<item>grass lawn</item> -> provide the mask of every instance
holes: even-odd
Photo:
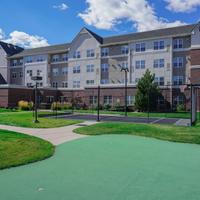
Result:
[[[103,122],[105,123],[100,123],[93,125],[76,129],[75,130],[76,133],[90,135],[114,134],[121,134],[119,135],[126,134],[135,135],[149,137],[165,140],[177,142],[189,143],[200,144],[200,124],[199,124],[194,127],[181,127],[170,125],[165,125],[143,124],[135,124],[125,123],[107,122]]]
[[[61,200],[69,199],[70,200],[198,200],[200,195],[199,183],[200,177],[199,169],[200,163],[199,154],[200,156],[200,146],[191,144],[176,143],[135,136],[118,134],[119,135],[104,135],[89,137],[65,143],[56,147],[56,151],[54,156],[41,162],[37,162],[32,164],[6,170],[0,171],[0,183],[1,199],[4,200]]]
[[[9,112],[17,112],[19,110],[14,109],[0,108],[0,113]]]
[[[40,123],[37,124],[33,123],[33,119],[32,112],[10,112],[8,113],[0,113],[0,124],[15,126],[23,127],[40,128],[52,128],[65,126],[74,124],[80,122],[80,120],[73,120],[57,119],[39,118]]]
[[[9,131],[3,130],[0,129],[0,169],[21,165],[42,160],[49,157],[53,155],[54,151],[54,146],[50,143],[41,139],[23,134]]]

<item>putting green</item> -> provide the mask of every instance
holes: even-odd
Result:
[[[124,135],[104,135],[100,136],[92,136],[63,144],[57,147],[55,155],[51,158],[40,162],[24,166],[4,170],[0,171],[0,198],[3,200],[63,200],[143,200],[195,200],[199,199],[200,195],[199,183],[200,179],[200,146],[198,145],[175,143],[134,136]]]

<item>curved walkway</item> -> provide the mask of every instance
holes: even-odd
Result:
[[[3,129],[18,132],[38,137],[48,141],[55,145],[58,145],[66,142],[69,141],[85,137],[87,137],[86,135],[82,135],[74,133],[73,130],[81,126],[85,126],[95,124],[96,122],[89,121],[85,121],[85,122],[77,124],[67,126],[56,128],[49,128],[45,129],[37,128],[29,128],[19,127],[4,125],[0,125],[0,129]]]

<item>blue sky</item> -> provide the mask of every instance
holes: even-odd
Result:
[[[83,26],[85,26],[97,33],[103,36],[107,36],[132,32],[141,31],[178,25],[194,23],[200,20],[200,1],[196,0],[143,0],[1,0],[0,3],[1,10],[0,15],[0,39],[28,47],[42,46],[46,44],[56,44],[70,42]],[[34,43],[35,35],[39,36]],[[27,37],[30,42],[24,41]]]

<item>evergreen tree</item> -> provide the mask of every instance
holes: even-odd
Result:
[[[155,76],[154,74],[151,74],[150,70],[147,69],[145,73],[142,78],[138,81],[137,88],[137,92],[135,98],[135,107],[140,111],[152,111],[156,110],[157,100],[160,95],[161,95],[160,91],[158,87],[154,82]]]

